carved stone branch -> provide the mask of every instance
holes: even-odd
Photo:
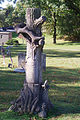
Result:
[[[16,30],[18,34],[21,33],[24,35],[24,33],[30,37],[32,43],[35,43],[33,42],[38,41],[42,39],[43,41],[44,39],[45,38],[41,36],[41,37],[36,36],[33,32],[34,31],[27,30],[29,29],[25,26],[26,27],[22,28],[17,27]]]
[[[19,35],[19,33],[23,34],[24,37],[28,37],[27,38],[30,42],[34,43],[35,41],[44,40],[44,37],[40,36],[37,35],[33,30],[29,30],[27,23],[26,25],[24,24],[20,24],[22,25],[17,25],[15,28],[16,31]],[[45,16],[41,16],[40,18],[35,20],[33,24],[34,29],[35,29],[40,25],[41,25],[46,21],[46,17]]]
[[[38,28],[38,26],[43,24],[46,20],[46,17],[45,16],[41,16],[40,18],[35,20],[33,25],[35,29],[37,26]]]

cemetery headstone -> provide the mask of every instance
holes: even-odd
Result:
[[[26,53],[19,53],[18,56],[18,68],[22,68],[25,69],[26,57]]]
[[[26,60],[26,53],[21,52],[21,53],[18,54],[18,68],[14,69],[14,72],[23,73],[25,72]]]
[[[42,57],[44,42],[44,37],[42,37],[41,26],[45,21],[46,20],[45,16],[41,16],[41,10],[38,8],[27,8],[26,17],[26,26],[25,24],[21,24],[17,26],[16,25],[16,30],[18,34],[20,33],[26,38],[27,46],[27,55],[26,72],[26,80],[24,82],[24,86],[22,90],[21,91],[20,97],[14,102],[13,101],[12,105],[9,110],[13,110],[22,113],[26,113],[24,112],[32,113],[36,114],[36,113],[41,117],[43,118],[47,116],[47,113],[53,106],[49,98],[48,97],[48,83],[47,79],[43,84],[42,77]]]
[[[4,43],[2,42],[6,43],[7,41],[12,39],[12,33],[10,32],[4,31],[6,32],[0,32],[0,44]]]
[[[46,54],[42,53],[42,68],[45,72],[46,68]]]

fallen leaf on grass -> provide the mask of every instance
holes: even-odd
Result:
[[[52,82],[55,82],[55,80],[52,80]]]

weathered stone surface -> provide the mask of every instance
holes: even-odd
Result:
[[[42,53],[42,68],[45,72],[46,68],[46,54]]]
[[[23,35],[25,38],[27,42],[27,61],[25,69],[26,71],[26,80],[24,82],[24,86],[22,90],[21,89],[20,97],[14,102],[13,102],[12,106],[9,110],[11,109],[12,110],[20,112],[21,114],[25,112],[34,113],[39,113],[39,116],[44,118],[45,116],[46,118],[47,114],[46,112],[52,107],[52,105],[48,97],[48,84],[47,80],[46,80],[43,85],[42,76],[42,66],[43,66],[45,70],[46,59],[44,58],[46,58],[45,54],[42,54],[43,50],[44,42],[44,37],[42,37],[41,29],[41,25],[45,22],[45,17],[39,17],[41,16],[41,12],[40,9],[32,8],[28,8],[27,11],[26,18],[27,16],[26,26],[25,24],[17,26],[16,29],[17,33],[19,34],[19,33]]]
[[[22,52],[18,54],[18,68],[24,68],[25,69],[26,57],[26,53],[22,53]]]
[[[0,32],[0,43],[2,46],[2,43],[6,43],[7,41],[12,39],[12,33],[10,32]]]

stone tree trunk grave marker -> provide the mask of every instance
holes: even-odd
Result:
[[[26,72],[26,81],[25,79],[23,90],[22,88],[20,96],[14,103],[13,101],[11,108],[10,106],[9,110],[19,111],[17,112],[23,113],[27,112],[33,114],[31,113],[37,114],[38,112],[39,117],[43,117],[43,118],[47,116],[46,114],[53,106],[50,101],[48,97],[48,88],[47,79],[43,84],[42,77],[42,60],[41,58],[43,50],[44,42],[44,37],[42,37],[41,29],[41,25],[45,22],[46,19],[45,16],[41,16],[41,12],[39,8],[27,8],[26,15],[27,21],[26,19],[26,24],[21,24],[17,26],[16,25],[16,30],[19,35],[19,33],[21,34],[26,38],[27,44],[27,55]]]

